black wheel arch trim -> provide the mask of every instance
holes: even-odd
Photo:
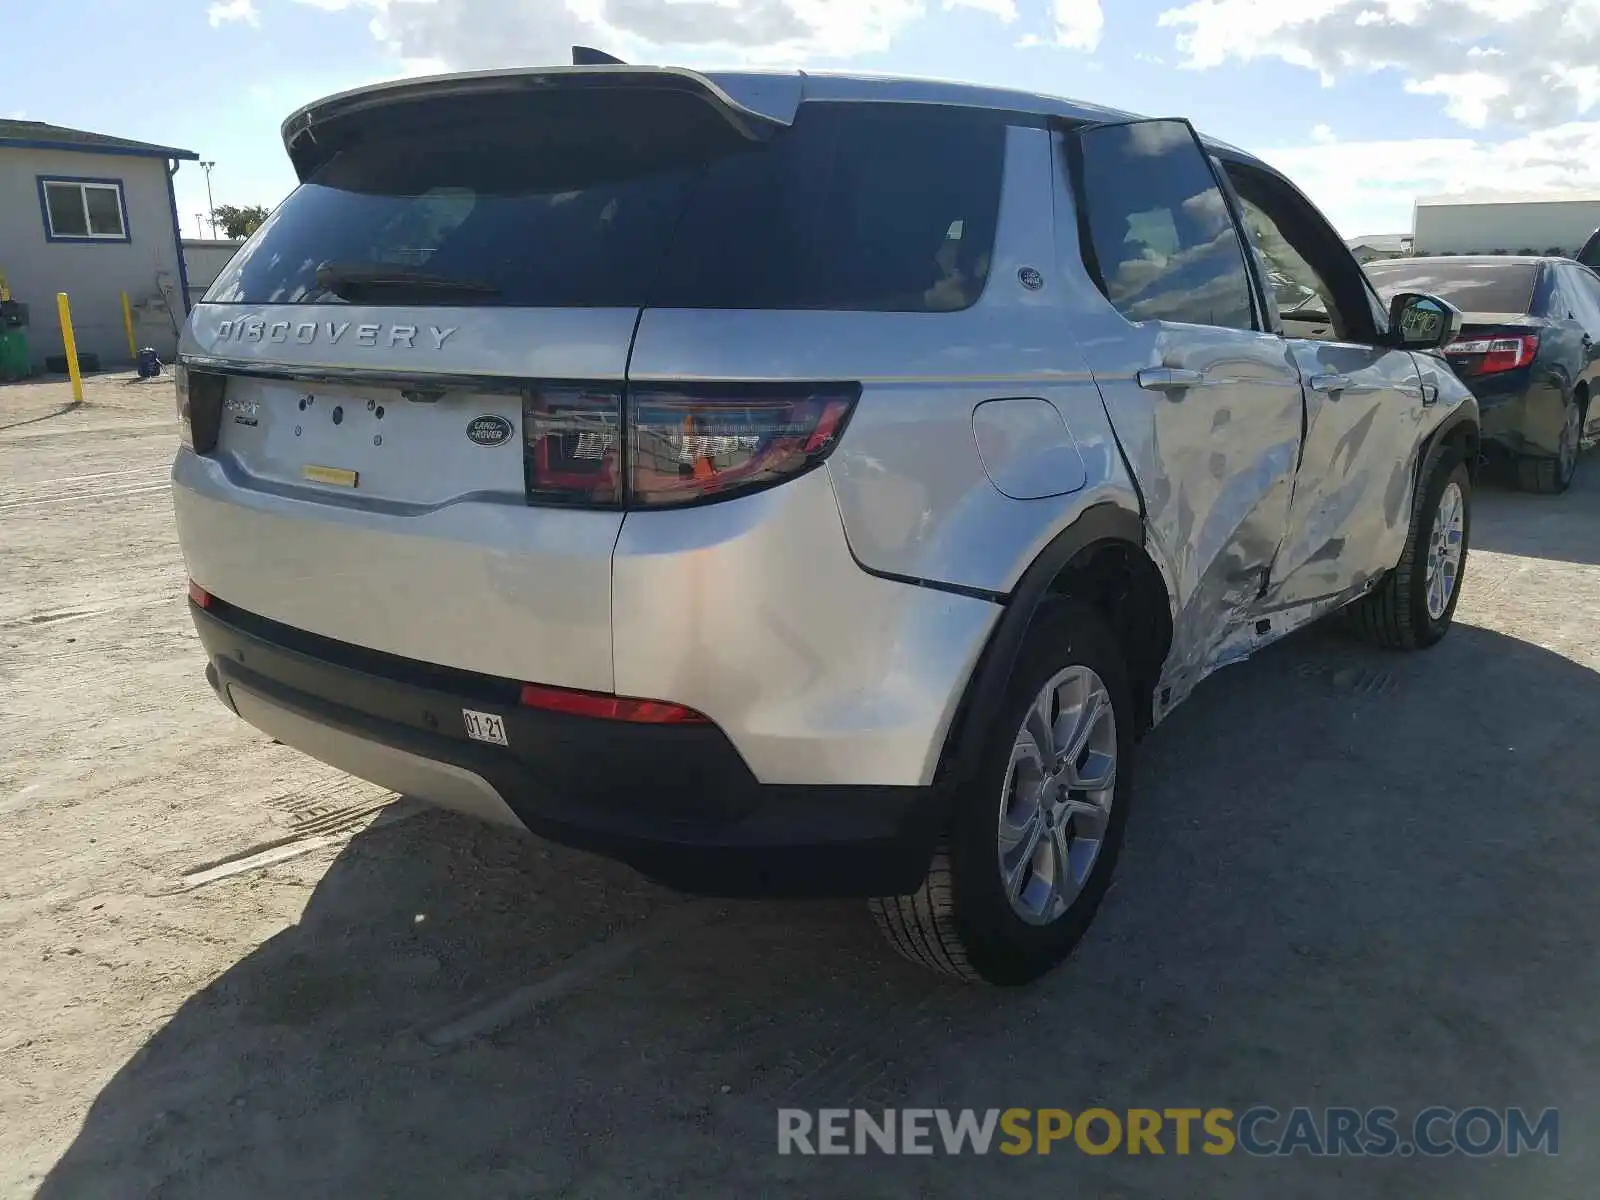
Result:
[[[1423,451],[1418,457],[1418,466],[1414,489],[1414,503],[1420,503],[1423,486],[1455,433],[1465,428],[1481,446],[1481,433],[1478,408],[1475,401],[1460,406],[1428,434]],[[1475,456],[1469,456],[1468,467],[1469,475],[1475,478],[1479,472]]]
[[[1113,501],[1100,501],[1084,511],[1037,555],[1012,590],[978,660],[946,739],[938,774],[940,782],[947,783],[968,779],[974,774],[988,727],[978,714],[993,711],[1003,700],[1022,646],[1036,619],[1051,597],[1050,586],[1064,567],[1086,548],[1102,542],[1119,541],[1144,549],[1144,522],[1139,514]]]

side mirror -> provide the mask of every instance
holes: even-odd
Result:
[[[1423,293],[1405,292],[1394,296],[1390,304],[1390,334],[1392,344],[1398,348],[1412,350],[1434,350],[1450,344],[1459,337],[1463,320],[1461,311],[1438,297]]]

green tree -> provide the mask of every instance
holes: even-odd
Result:
[[[265,221],[269,214],[269,209],[260,205],[241,207],[229,205],[220,205],[215,208],[215,225],[227,238],[237,240],[248,237]]]

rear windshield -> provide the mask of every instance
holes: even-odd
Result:
[[[1408,261],[1400,259],[1366,265],[1366,273],[1385,300],[1400,292],[1421,292],[1438,296],[1466,313],[1528,313],[1539,266],[1535,263],[1491,262]]]
[[[263,304],[420,303],[546,307],[808,308],[937,311],[965,308],[978,298],[990,269],[1001,182],[1006,127],[998,114],[921,105],[806,103],[792,126],[762,144],[718,134],[686,140],[676,154],[618,152],[615,137],[597,163],[595,147],[606,137],[555,140],[536,120],[476,119],[470,127],[364,139],[339,152],[288,198],[206,293],[206,302]]]

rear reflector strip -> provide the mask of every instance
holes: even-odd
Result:
[[[697,711],[678,704],[654,700],[640,699],[533,684],[522,684],[520,704],[525,707],[566,714],[644,724],[709,724],[709,719]]]
[[[210,594],[191,579],[188,583],[188,595],[191,602],[203,609],[209,608],[213,598]]]

